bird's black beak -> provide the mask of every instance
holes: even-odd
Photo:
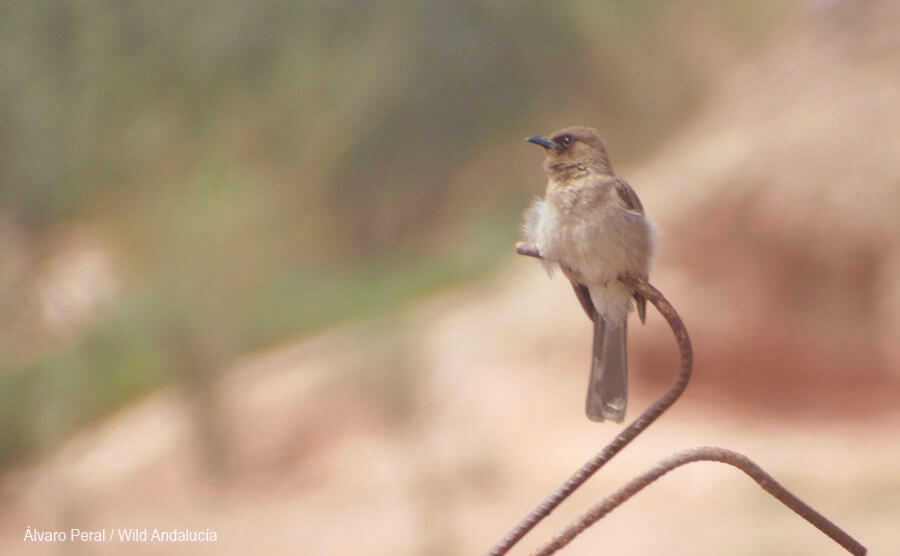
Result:
[[[556,148],[555,143],[548,139],[540,136],[533,136],[526,139],[527,142],[533,143],[543,147],[547,149],[552,149]]]

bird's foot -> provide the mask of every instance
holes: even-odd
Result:
[[[636,273],[630,272],[622,272],[617,277],[618,281],[633,287],[637,284],[646,282],[646,278]]]
[[[522,242],[517,242],[515,247],[517,254],[534,258],[543,259],[537,246],[533,244]]]

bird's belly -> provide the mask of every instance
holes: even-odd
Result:
[[[641,215],[626,210],[610,211],[605,214],[595,214],[585,218],[578,218],[552,210],[547,212],[539,240],[539,248],[544,257],[569,269],[587,285],[605,285],[617,279],[619,274],[627,271],[647,276],[651,250],[649,225]]]

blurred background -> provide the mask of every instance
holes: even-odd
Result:
[[[636,189],[662,234],[652,280],[680,310],[695,343],[696,375],[682,401],[520,546],[533,549],[590,504],[674,450],[713,443],[745,452],[796,493],[873,549],[889,544],[900,512],[900,222],[900,8],[889,0],[685,1],[356,3],[339,2],[197,2],[185,4],[46,2],[0,4],[0,553],[92,553],[481,554],[620,429],[582,416],[591,329],[564,279],[549,280],[536,263],[513,255],[522,208],[543,191],[542,153],[521,139],[578,123],[597,127],[606,140],[616,169]],[[564,553],[839,553],[830,542],[732,470],[702,464],[664,479],[576,540]],[[672,381],[678,355],[662,318],[631,330],[632,417]],[[27,525],[43,531],[102,527],[216,530],[217,544],[26,544],[21,540]]]

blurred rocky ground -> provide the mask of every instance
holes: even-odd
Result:
[[[890,2],[815,2],[804,31],[772,51],[762,63],[736,68],[710,102],[710,107],[632,178],[639,187],[648,187],[645,203],[662,228],[662,246],[654,279],[677,301],[689,323],[699,352],[698,375],[756,408],[811,413],[839,418],[896,407],[900,370],[900,143],[900,36],[893,27],[900,19],[900,6]]]

